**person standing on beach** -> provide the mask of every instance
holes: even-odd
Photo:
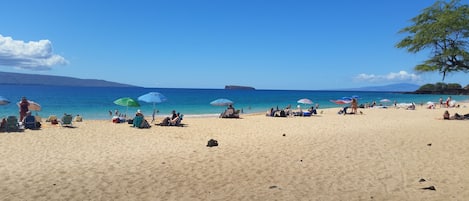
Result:
[[[446,108],[449,108],[450,107],[450,103],[452,99],[451,100],[451,96],[448,96],[446,100]]]
[[[19,122],[20,121],[21,121],[21,123],[29,110],[29,103],[27,99],[25,98],[27,97],[22,97],[19,107],[20,107],[20,112],[19,110],[20,116]]]
[[[352,110],[352,114],[357,114],[358,102],[356,98],[353,98],[351,104]]]

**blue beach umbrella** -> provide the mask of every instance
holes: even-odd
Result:
[[[167,98],[162,94],[158,92],[149,92],[149,93],[142,95],[139,97],[138,98],[139,101],[141,101],[149,103],[153,103],[153,109],[155,108],[155,104],[157,103],[161,103],[167,101]]]
[[[217,106],[227,106],[233,104],[234,102],[228,99],[222,98],[220,98],[215,100],[209,103],[212,105]]]
[[[339,99],[341,100],[348,101],[352,101],[353,98],[351,97],[343,97]]]
[[[162,94],[158,92],[149,92],[149,93],[142,95],[139,97],[138,98],[139,101],[141,101],[149,103],[153,103],[153,107],[152,122],[155,120],[155,116],[156,112],[155,107],[156,103],[161,103],[167,101],[167,98]]]

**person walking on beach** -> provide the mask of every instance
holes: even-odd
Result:
[[[20,121],[21,121],[21,123],[29,110],[29,103],[27,99],[25,98],[27,97],[22,97],[19,107],[20,107],[20,112],[19,110],[20,116],[19,122]]]

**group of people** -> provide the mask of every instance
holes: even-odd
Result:
[[[339,110],[338,114],[344,114],[342,115],[351,114],[357,114],[358,112],[358,102],[357,98],[352,98],[351,103],[350,101],[350,105],[344,107],[340,110]],[[352,111],[350,112],[346,111],[349,109],[347,108],[351,108]]]
[[[239,110],[235,110],[235,109],[232,104],[229,104],[226,110],[222,113],[221,113],[219,117],[222,118],[239,118],[239,114],[240,112]]]
[[[171,116],[164,118],[160,124],[158,125],[163,126],[176,126],[180,125],[180,121],[181,122],[183,116],[178,111],[177,113],[174,109],[173,111],[172,109]]]
[[[312,106],[306,110],[308,111],[306,112],[304,112],[302,108],[298,105],[296,110],[292,110],[291,107],[291,105],[286,106],[285,108],[281,109],[277,106],[275,110],[273,107],[269,109],[266,113],[266,116],[273,117],[279,117],[298,116],[307,116],[316,115],[319,108],[319,104],[314,105],[316,106]]]
[[[452,104],[451,106],[452,100],[451,96],[448,96],[446,100],[443,103],[443,99],[441,96],[439,99],[440,108],[444,108],[442,107],[449,108],[454,106]]]
[[[115,123],[128,122],[129,124],[133,124],[133,127],[142,128],[150,128],[151,126],[148,122],[144,117],[144,114],[140,111],[142,110],[138,109],[133,119],[126,120],[123,115],[114,116],[112,120]],[[183,115],[178,112],[174,110],[172,110],[171,115],[167,117],[166,117],[159,123],[155,125],[164,126],[176,126],[180,125]]]

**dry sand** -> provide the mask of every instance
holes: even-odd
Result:
[[[42,130],[27,130],[21,133],[0,133],[0,200],[218,200],[468,200],[469,194],[469,121],[440,120],[445,109],[426,109],[418,107],[415,111],[400,109],[361,109],[363,115],[337,115],[338,109],[319,110],[324,113],[312,117],[273,118],[262,115],[242,115],[242,119],[196,118],[186,117],[183,121],[185,127],[167,127],[153,126],[149,129],[136,129],[127,124],[114,124],[109,121],[89,120],[74,123],[76,129],[50,125],[44,122]],[[448,110],[452,113],[469,114],[469,107]],[[207,141],[212,138],[218,140],[219,147],[206,147]],[[421,188],[435,186],[435,191]]]

